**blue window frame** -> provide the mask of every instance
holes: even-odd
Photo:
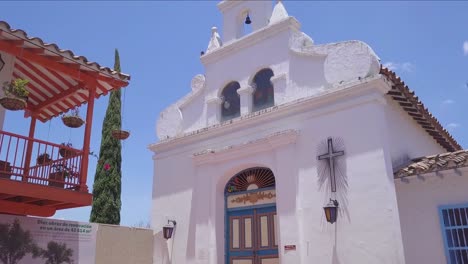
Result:
[[[439,214],[442,231],[442,235],[444,240],[447,263],[452,264],[468,264],[468,204],[464,204],[460,205],[455,205],[439,206]]]

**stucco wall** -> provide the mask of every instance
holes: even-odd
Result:
[[[259,166],[271,168],[276,178],[277,206],[279,233],[279,254],[281,263],[404,263],[398,211],[388,144],[384,95],[390,87],[378,76],[380,65],[377,57],[369,46],[359,41],[314,45],[312,39],[299,31],[300,25],[294,18],[289,17],[208,52],[200,58],[206,70],[204,78],[196,79],[191,88],[200,92],[191,94],[172,105],[160,115],[157,126],[157,134],[162,141],[149,147],[154,151],[154,170],[152,223],[155,230],[154,263],[201,263],[220,264],[225,262],[224,188],[228,180],[238,172],[251,167]],[[242,100],[252,100],[247,95],[254,74],[265,67],[272,68],[274,76],[275,107],[253,113],[246,111],[249,102],[242,102],[242,116],[221,124],[219,116],[222,101],[220,97],[222,88],[231,81],[240,82]],[[317,148],[330,137],[342,138],[345,146],[345,175],[336,196],[340,203],[339,221],[333,225],[326,223],[322,209],[333,196],[328,185],[321,183],[317,166]],[[173,240],[166,241],[161,238],[161,231],[168,219],[178,221]],[[231,25],[225,25],[228,40],[233,40]],[[296,245],[296,250],[285,252],[284,245]],[[242,5],[265,5],[254,1],[244,1]],[[224,13],[226,23],[233,20],[231,14]],[[241,5],[236,2],[228,1],[225,7]]]
[[[133,228],[127,227],[100,224],[98,228],[96,240],[96,264],[106,264],[110,263],[115,264],[152,264],[153,252],[153,234],[152,230],[148,229]]]
[[[464,168],[457,171],[453,170],[444,171],[437,175],[435,173],[427,174],[405,178],[404,180],[395,180],[403,241],[406,263],[418,263],[435,264],[446,263],[446,259],[439,215],[438,206],[445,205],[464,204],[468,203],[468,169]]]
[[[387,105],[385,109],[389,143],[389,150],[391,154],[393,164],[398,165],[405,165],[405,160],[412,159],[424,156],[437,154],[438,153],[443,153],[447,151],[441,146],[415,121],[395,102],[389,97],[387,97]]]
[[[235,126],[219,136],[201,137],[197,141],[158,151],[155,157],[152,222],[156,232],[155,263],[166,263],[170,257],[176,263],[224,263],[224,188],[229,178],[244,169],[255,166],[263,166],[271,168],[276,178],[278,219],[279,223],[279,251],[281,263],[404,263],[399,219],[390,158],[383,149],[385,138],[381,131],[384,127],[385,113],[381,98],[384,94],[376,95],[371,90],[324,103],[312,109],[291,113],[286,112],[282,118],[259,118],[244,122],[245,126]],[[328,185],[319,185],[317,166],[317,146],[330,136],[339,137],[345,142],[347,187],[337,193],[341,211],[338,222],[334,225],[326,223],[322,208],[331,196]],[[294,143],[278,146],[268,143],[259,147],[262,151],[249,149],[247,144],[238,152],[223,157],[215,155],[212,160],[198,165],[192,154],[208,149],[220,149],[267,137],[272,133],[291,129],[298,131],[299,135]],[[160,239],[160,231],[168,219],[177,220],[175,239],[166,242]],[[296,251],[284,252],[283,245],[297,245]]]

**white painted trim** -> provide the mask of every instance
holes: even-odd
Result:
[[[215,50],[200,57],[201,61],[205,66],[208,64],[213,63],[226,56],[230,53],[232,53],[244,48],[251,46],[267,38],[278,34],[278,33],[288,29],[299,31],[300,27],[300,23],[293,17],[290,17],[272,25],[267,26],[255,32],[255,34],[250,34],[245,36],[241,38],[225,44],[221,47]]]
[[[241,157],[271,150],[289,144],[295,143],[298,137],[299,133],[297,130],[284,130],[264,137],[240,144],[236,145],[227,146],[216,150],[210,149],[203,150],[202,152],[194,153],[193,157],[195,164],[199,165],[204,164],[216,163],[234,159]]]
[[[254,92],[254,88],[250,86],[245,86],[247,87],[242,87],[237,90],[237,92],[239,95],[244,94],[252,94]]]
[[[214,98],[210,98],[206,100],[206,103],[210,105],[212,104],[216,105],[220,105],[223,101],[221,98],[217,97],[212,97]]]
[[[239,0],[231,1],[226,0],[219,2],[217,5],[218,9],[223,13],[229,9],[245,1],[246,0]]]
[[[344,83],[340,86],[335,86],[321,93],[309,97],[303,98],[277,106],[270,107],[265,109],[218,124],[203,128],[183,134],[183,135],[162,140],[156,143],[151,144],[147,147],[153,151],[167,151],[181,145],[186,145],[225,133],[230,130],[243,128],[250,125],[257,125],[261,121],[265,121],[273,119],[277,119],[282,116],[306,112],[306,111],[315,110],[314,115],[323,114],[336,111],[371,101],[376,101],[383,104],[386,103],[384,96],[391,88],[384,80],[384,76],[378,75],[351,82]]]
[[[285,74],[287,73],[280,73],[282,74],[275,75],[271,77],[270,81],[274,83],[280,80],[286,80],[287,75]]]

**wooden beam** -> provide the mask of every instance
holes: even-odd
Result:
[[[48,59],[52,60],[56,62],[61,62],[65,59],[63,57],[55,55],[44,55],[42,56]]]
[[[84,138],[83,145],[83,153],[81,170],[80,181],[80,191],[84,192],[88,192],[88,188],[86,184],[87,182],[88,164],[89,160],[90,146],[91,130],[92,126],[93,116],[95,97],[97,86],[97,81],[90,89],[89,88],[90,93],[88,97],[87,111],[86,118]]]
[[[28,140],[27,143],[24,172],[25,175],[29,175],[31,161],[33,146],[33,142],[32,140]],[[28,137],[31,139],[35,138],[34,137],[36,124],[36,117],[32,115],[31,119]],[[26,177],[22,177],[23,179],[21,180],[25,181],[27,180]]]
[[[431,126],[432,124],[430,122],[424,121],[417,121],[417,123],[423,126]]]
[[[2,200],[0,200],[0,213],[19,215],[25,215],[23,216],[29,215],[45,217],[49,217],[54,215],[56,211],[56,209],[52,207],[33,205],[35,204],[29,204],[23,203],[13,202]]]
[[[12,201],[22,203],[33,203],[39,201],[43,200],[42,199],[27,197],[15,197],[14,199],[10,199],[10,201]]]
[[[3,51],[25,60],[27,60],[38,64],[48,69],[56,71],[69,76],[76,80],[92,84],[94,84],[96,80],[92,75],[85,71],[70,67],[70,66],[53,60],[47,57],[36,54],[26,49],[19,47],[7,42],[9,41],[0,40],[0,51]],[[101,75],[98,74],[98,79],[111,83],[118,87],[126,86],[128,83],[124,81],[117,79]]]
[[[432,131],[436,131],[435,127],[431,125],[422,125],[423,128],[427,130],[425,131],[431,130]]]
[[[408,112],[410,112],[417,113],[418,111],[418,110],[414,108],[404,107],[403,108],[404,110]]]
[[[32,90],[34,90],[34,94],[30,89],[29,91],[30,91],[28,98],[33,100],[34,101],[38,103],[42,101],[35,93],[37,93],[37,88],[36,88]],[[13,78],[25,78],[19,75],[15,72],[13,74]],[[40,96],[43,97],[47,98],[48,97],[42,94],[44,93],[41,93]],[[29,82],[28,87],[31,87],[34,86],[30,83]]]
[[[1,41],[5,41],[10,44],[16,46],[22,46],[24,44],[24,40],[16,39],[18,40],[9,39],[7,40],[3,40]]]
[[[22,73],[29,80],[34,82],[40,86],[37,92],[41,94],[42,97],[47,98],[53,97],[53,96],[58,93],[54,91],[48,87],[48,85],[38,78],[31,73],[36,71],[32,70],[34,69],[29,70],[25,68],[17,63],[16,62],[15,67],[20,73]],[[51,94],[50,96],[43,92],[42,91],[42,90],[46,90],[47,92]]]
[[[403,102],[408,102],[407,98],[403,97],[398,97],[392,96],[393,100],[400,102],[400,101]]]
[[[395,95],[400,96],[403,94],[399,91],[393,90],[389,90],[391,91],[387,92],[387,94],[391,95]]]
[[[20,196],[24,196],[47,200],[60,201],[69,203],[76,204],[76,207],[85,206],[91,205],[92,201],[92,195],[88,193],[84,192],[68,190],[54,187],[50,187],[46,185],[42,185],[30,183],[19,181],[15,181],[7,179],[0,179],[0,194]]]
[[[82,69],[81,70],[81,65],[79,64],[73,63],[69,63],[62,61],[60,62],[59,63],[73,69],[83,71],[87,71]]]
[[[409,112],[407,113],[413,117],[419,117],[420,118],[424,116],[418,112]]]
[[[41,110],[59,102],[64,100],[73,95],[83,87],[81,84],[77,84],[79,85],[74,86],[63,92],[62,92],[54,97],[48,99],[35,107],[37,110],[41,111]]]
[[[399,102],[400,105],[404,107],[411,107],[414,105],[412,103],[406,102]]]
[[[0,200],[8,199],[16,196],[17,195],[5,194],[0,194]]]
[[[44,49],[42,48],[27,48],[27,50],[35,54],[42,54],[44,53]]]

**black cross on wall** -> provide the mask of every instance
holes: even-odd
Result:
[[[333,148],[333,142],[332,138],[328,138],[327,141],[328,149],[327,153],[318,156],[318,160],[328,160],[330,175],[331,192],[336,192],[336,188],[335,167],[335,158],[339,157],[344,155],[344,151],[337,151],[335,152]]]

